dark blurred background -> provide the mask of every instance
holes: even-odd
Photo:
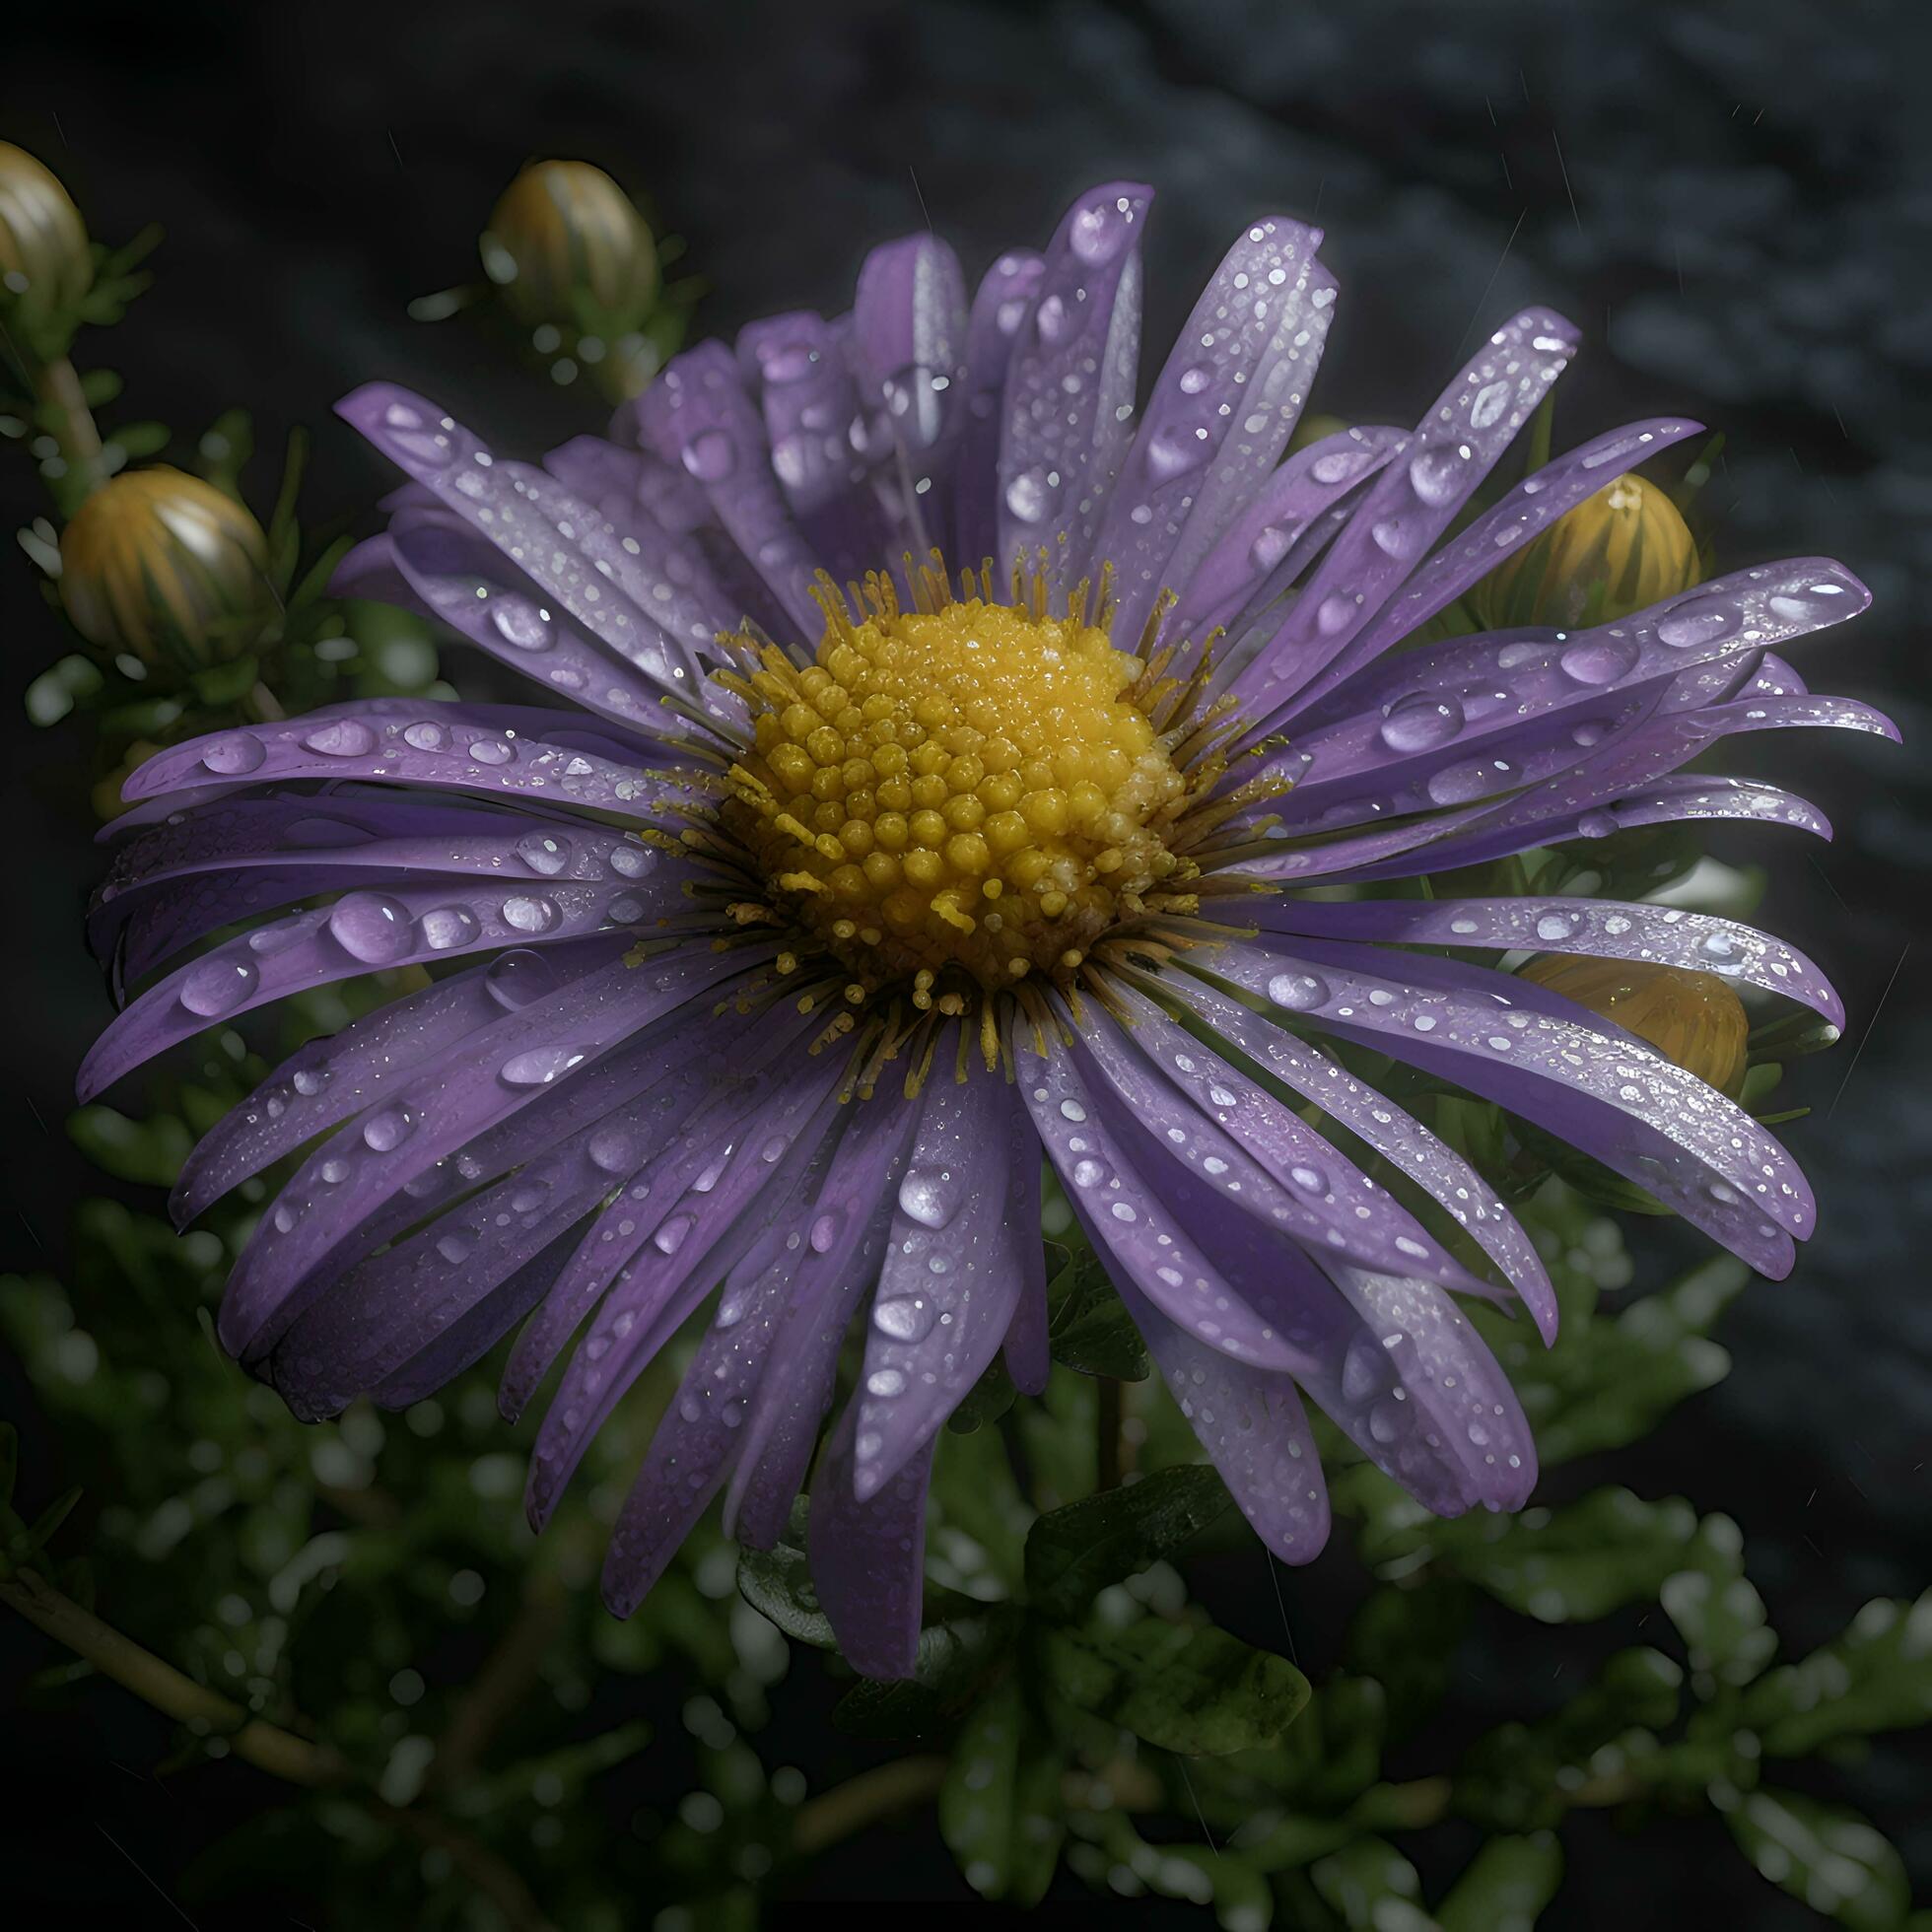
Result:
[[[1932,875],[1932,736],[1921,690],[1932,523],[1932,11],[1904,0],[1758,0],[1735,6],[1634,6],[1630,0],[1309,5],[1255,0],[753,4],[177,5],[34,5],[7,30],[0,134],[44,158],[108,242],[164,222],[158,283],[102,352],[125,375],[130,405],[188,429],[243,403],[266,452],[298,422],[317,430],[309,515],[361,518],[393,478],[326,410],[334,396],[375,376],[428,390],[505,445],[536,449],[603,420],[594,395],[517,375],[484,330],[409,321],[408,299],[475,276],[474,238],[497,194],[531,156],[587,158],[619,177],[709,284],[698,327],[723,334],[774,308],[842,308],[864,248],[930,219],[977,274],[1004,244],[1040,242],[1079,186],[1118,173],[1154,183],[1144,368],[1149,374],[1237,225],[1271,209],[1322,221],[1344,303],[1312,406],[1359,417],[1414,418],[1478,332],[1528,300],[1552,304],[1582,324],[1587,351],[1559,393],[1558,445],[1629,417],[1687,407],[1730,439],[1711,500],[1724,563],[1827,551],[1873,585],[1876,611],[1799,657],[1815,686],[1876,700],[1905,727],[1906,747],[1823,732],[1747,740],[1753,765],[1821,802],[1838,830],[1828,847],[1771,834],[1714,840],[1719,856],[1771,866],[1762,922],[1809,948],[1844,992],[1853,1022],[1837,1052],[1797,1069],[1790,1142],[1817,1184],[1825,1227],[1790,1281],[1749,1291],[1720,1331],[1737,1368],[1637,1450],[1562,1473],[1565,1485],[1612,1479],[1735,1515],[1789,1655],[1825,1639],[1873,1594],[1914,1595],[1932,1569],[1932,1310],[1926,1241],[1932,1185],[1932,1022],[1923,998]],[[7,1266],[57,1265],[75,1199],[102,1184],[58,1132],[76,1063],[109,1006],[80,939],[79,914],[96,867],[77,740],[28,727],[17,691],[55,653],[50,624],[21,559],[6,567],[9,1127]],[[7,1753],[50,1803],[48,1851],[94,1864],[87,1892],[141,1925],[176,1922],[159,1888],[237,1813],[276,1795],[243,1767],[192,1812],[142,1775],[166,1752],[166,1725],[104,1691],[79,1723]],[[1658,1824],[1630,1847],[1600,1821],[1577,1828],[1557,1923],[1812,1924],[1736,1861],[1701,1862],[1698,1836]],[[966,1900],[931,1820],[823,1861],[819,1897]],[[1932,1769],[1892,1744],[1855,1771],[1853,1794],[1926,1879]],[[1478,1654],[1458,1699],[1472,1730],[1519,1707],[1529,1679],[1564,1671],[1562,1631],[1534,1654]],[[1289,1583],[1302,1664],[1318,1666],[1350,1558],[1339,1552]],[[1632,1228],[1641,1269],[1663,1272],[1698,1252],[1675,1223]],[[6,527],[41,511],[27,462],[0,467]],[[1,1683],[42,1652],[13,1619],[0,1625]],[[805,1697],[775,1719],[809,1754],[821,1711]],[[1256,1571],[1222,1582],[1215,1613],[1239,1629]],[[113,1859],[91,1823],[137,1849],[157,1888]]]

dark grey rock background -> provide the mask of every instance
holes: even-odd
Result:
[[[1280,0],[1063,0],[1063,4],[472,4],[464,6],[41,6],[10,32],[0,128],[61,172],[103,239],[165,222],[160,284],[98,354],[127,376],[127,410],[194,430],[233,401],[252,407],[265,449],[295,421],[320,429],[308,504],[348,518],[391,480],[325,413],[333,396],[375,375],[428,388],[507,442],[535,448],[601,419],[592,396],[517,377],[484,330],[409,323],[405,300],[474,275],[473,233],[519,162],[540,152],[595,159],[648,200],[713,285],[701,321],[719,333],[775,307],[841,307],[865,245],[931,218],[976,272],[1006,242],[1041,240],[1078,186],[1118,172],[1159,188],[1148,247],[1151,362],[1238,224],[1270,208],[1323,220],[1344,297],[1315,406],[1378,417],[1416,413],[1478,330],[1529,299],[1552,303],[1585,326],[1588,351],[1561,390],[1559,437],[1666,408],[1690,408],[1731,438],[1718,491],[1728,560],[1827,551],[1869,579],[1878,610],[1800,656],[1813,684],[1879,700],[1906,726],[1906,748],[1817,732],[1746,740],[1751,764],[1820,800],[1839,828],[1828,848],[1765,834],[1719,844],[1773,867],[1765,921],[1814,951],[1848,998],[1849,1039],[1796,1081],[1817,1112],[1790,1137],[1819,1189],[1826,1229],[1789,1282],[1749,1292],[1721,1331],[1736,1370],[1637,1452],[1561,1476],[1561,1490],[1609,1477],[1735,1514],[1789,1650],[1822,1641],[1874,1592],[1915,1593],[1932,1571],[1932,1300],[1925,1258],[1932,1138],[1925,975],[1932,838],[1922,614],[1932,554],[1932,12],[1905,0],[1788,0],[1664,8],[1608,0],[1289,5]],[[60,1250],[68,1208],[93,1181],[57,1132],[75,1063],[108,1007],[82,950],[77,917],[94,868],[73,740],[31,732],[9,697],[8,985],[15,1075],[9,1262]],[[1578,1833],[1557,1924],[1813,1924],[1702,1832],[1660,1826],[1631,1845],[1597,1822]],[[1458,1708],[1471,1730],[1573,1684],[1590,1657],[1562,1633],[1477,1659]],[[932,1830],[826,1862],[817,1896],[958,1900],[967,1897]],[[1927,1871],[1926,1762],[1890,1745],[1849,1775],[1852,1794]],[[4,567],[8,684],[21,687],[54,644],[20,562]],[[1304,1664],[1334,1639],[1346,1557],[1289,1582]],[[1276,1613],[1259,1574],[1208,1578],[1222,1615],[1264,1636]],[[1672,1224],[1638,1230],[1646,1275],[1692,1256],[1696,1243]],[[0,472],[8,529],[40,508],[22,462]],[[103,1801],[74,1764],[52,1774],[80,1811]],[[173,1922],[129,1873],[134,1924]]]

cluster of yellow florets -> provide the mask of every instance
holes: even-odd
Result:
[[[1190,786],[1141,703],[1144,665],[1112,646],[1103,624],[1087,622],[1081,597],[1062,618],[975,594],[956,601],[943,589],[928,610],[901,611],[888,593],[859,619],[833,594],[815,663],[800,669],[774,647],[749,655],[737,684],[752,701],[755,741],[732,770],[727,821],[789,913],[820,938],[866,990],[906,977],[921,1002],[947,968],[962,969],[987,990],[1011,985],[1034,970],[1072,972],[1092,938],[1137,910],[1148,890],[1192,872],[1161,835],[1187,804]]]

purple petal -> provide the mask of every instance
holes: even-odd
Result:
[[[1113,183],[1083,194],[1064,219],[1045,256],[1038,293],[1016,338],[1005,381],[998,477],[998,568],[1003,571],[1045,546],[1050,575],[1065,587],[1086,571],[1092,538],[1129,442],[1138,369],[1141,267],[1138,243],[1153,193],[1138,183]]]
[[[1036,1397],[1045,1392],[1050,1373],[1049,1329],[1045,1249],[1040,1237],[1042,1151],[1030,1119],[1021,1105],[1009,1107],[1010,1171],[1007,1218],[1015,1233],[1019,1273],[1019,1295],[1001,1347],[1006,1370],[1019,1392]]]
[[[825,626],[810,596],[816,560],[788,513],[769,464],[764,427],[744,390],[734,358],[721,343],[706,342],[672,359],[635,407],[645,445],[665,460],[680,462],[706,491],[718,519],[778,601],[802,640],[816,640]]]
[[[1001,432],[1000,402],[1015,343],[1046,269],[1042,257],[1022,250],[1000,256],[980,282],[969,319],[959,454],[957,459],[956,563],[973,570],[994,557],[998,543],[998,468]]]
[[[1497,1263],[1524,1301],[1547,1344],[1556,1336],[1558,1314],[1554,1291],[1540,1256],[1518,1221],[1477,1170],[1414,1117],[1354,1077],[1327,1054],[1204,983],[1187,988],[1183,998],[1210,1026],[1258,1066],[1312,1102],[1431,1194]]]
[[[1279,461],[1313,380],[1333,308],[1336,286],[1314,257],[1322,232],[1271,216],[1245,230],[1204,289],[1154,386],[1098,530],[1093,557],[1114,567],[1115,638],[1129,650],[1139,637],[1159,590],[1183,585]]]
[[[814,1588],[847,1662],[863,1677],[890,1680],[909,1677],[914,1669],[923,1605],[924,1515],[933,1448],[932,1441],[912,1456],[878,1491],[862,1499],[856,1489],[857,1404],[850,1404],[832,1435],[812,1485],[808,1532],[808,1556]]]
[[[802,1488],[821,1422],[833,1400],[839,1355],[854,1310],[871,1294],[889,1236],[900,1171],[910,1152],[920,1109],[895,1088],[861,1102],[849,1120],[815,1201],[808,1235],[809,1255],[800,1270],[771,1373],[760,1386],[745,1425],[746,1441],[724,1504],[726,1531],[751,1547],[770,1548],[786,1528],[792,1501]]]
[[[1019,1084],[1042,1140],[1083,1227],[1117,1278],[1131,1279],[1163,1313],[1203,1343],[1237,1359],[1277,1370],[1304,1366],[1305,1356],[1243,1300],[1208,1258],[1187,1222],[1172,1214],[1121,1150],[1108,1127],[1098,1098],[1082,1080],[1070,1050],[1052,1040],[1044,1058],[1023,1033],[1014,1046]]]
[[[1028,1232],[1012,1223],[1007,1196],[1011,1132],[1006,1113],[1013,1103],[1003,1075],[976,1068],[963,1082],[944,1076],[953,1053],[943,1037],[925,1089],[911,1160],[900,1181],[884,1264],[876,1287],[855,1405],[858,1414],[854,1455],[859,1500],[869,1498],[936,1431],[991,1362],[1012,1319],[1020,1289],[1017,1246]]]
[[[421,1068],[467,1044],[510,1011],[614,960],[630,943],[621,935],[601,936],[538,951],[518,949],[383,1005],[330,1036],[308,1043],[201,1138],[180,1172],[169,1205],[180,1226],[242,1182],[351,1116],[375,1107]]]
[[[1552,522],[1604,487],[1615,476],[1702,429],[1703,425],[1681,418],[1647,420],[1609,431],[1569,450],[1512,487],[1498,502],[1430,558],[1307,693],[1309,702],[1397,645],[1493,571],[1505,555],[1521,549]]]
[[[1494,333],[1422,419],[1401,464],[1385,470],[1312,577],[1286,621],[1238,681],[1260,732],[1292,708],[1292,699],[1359,637],[1450,523],[1565,368],[1578,340],[1572,325],[1546,310],[1523,311]]]
[[[1307,1022],[1375,1047],[1443,1076],[1534,1122],[1636,1182],[1765,1274],[1781,1278],[1793,1261],[1790,1234],[1809,1233],[1815,1208],[1802,1176],[1779,1144],[1732,1102],[1621,1029],[1523,980],[1414,954],[1387,961],[1370,949],[1301,940],[1292,957],[1226,945],[1213,956],[1211,971]]]
[[[1117,1280],[1118,1290],[1180,1409],[1258,1536],[1278,1557],[1295,1564],[1311,1561],[1325,1546],[1330,1528],[1329,1503],[1317,1449],[1291,1377],[1246,1366],[1202,1344],[1166,1318],[1128,1281]]]
[[[1188,578],[1163,635],[1200,641],[1218,627],[1259,649],[1270,633],[1265,625],[1246,637],[1250,621],[1280,596],[1346,520],[1378,470],[1400,454],[1408,440],[1405,433],[1377,426],[1363,426],[1335,433],[1294,452],[1264,484]],[[1239,653],[1221,657],[1224,667],[1239,668]]]
[[[1523,897],[1492,900],[1382,900],[1342,903],[1276,898],[1258,904],[1249,914],[1265,931],[1317,937],[1484,949],[1554,951],[1646,962],[1728,977],[1800,1000],[1841,1028],[1844,1016],[1839,998],[1813,962],[1798,949],[1739,922],[1653,905],[1583,898]]]

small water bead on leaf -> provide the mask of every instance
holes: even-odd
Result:
[[[1328,984],[1317,975],[1307,972],[1285,972],[1273,976],[1268,983],[1268,998],[1277,1005],[1292,1010],[1310,1010],[1327,1002],[1331,996]]]
[[[652,1237],[653,1245],[666,1257],[675,1255],[696,1223],[696,1215],[682,1212],[669,1218],[656,1230]]]
[[[259,768],[266,759],[266,748],[255,734],[243,731],[217,739],[202,753],[202,763],[209,771],[221,776],[242,776]]]
[[[641,846],[626,840],[614,845],[608,856],[608,864],[621,877],[634,880],[652,870],[656,863],[656,855]]]
[[[1424,788],[1429,798],[1439,805],[1451,805],[1470,802],[1506,788],[1516,782],[1516,772],[1505,760],[1473,760],[1445,767],[1429,776]]]
[[[418,721],[406,726],[402,733],[403,740],[412,748],[428,752],[441,751],[449,743],[449,732],[443,724],[432,721]]]
[[[736,448],[730,437],[722,429],[708,428],[701,431],[684,446],[681,454],[683,465],[692,476],[707,484],[721,483],[730,476],[736,464]]]
[[[570,863],[572,851],[571,842],[562,834],[530,833],[518,841],[516,848],[518,855],[532,871],[547,877],[553,877],[564,871]]]
[[[535,652],[547,650],[556,642],[550,611],[526,596],[514,592],[500,592],[491,600],[490,619],[504,640],[519,650]]]
[[[1641,656],[1640,646],[1631,638],[1593,633],[1567,646],[1557,659],[1560,670],[1579,683],[1592,686],[1612,684],[1629,675],[1636,667]]]
[[[516,757],[514,746],[502,740],[486,738],[472,742],[468,748],[468,756],[475,763],[489,767],[500,767],[511,762]]]
[[[1049,506],[1049,494],[1045,472],[1032,468],[1014,477],[1006,489],[1006,506],[1013,516],[1026,523],[1038,522],[1043,518]]]
[[[590,1162],[601,1171],[614,1175],[628,1175],[636,1170],[638,1163],[637,1145],[633,1136],[621,1128],[602,1129],[590,1138],[586,1150]]]
[[[1389,710],[1379,728],[1380,739],[1392,750],[1405,754],[1425,751],[1447,743],[1459,733],[1464,724],[1463,708],[1453,696],[1418,693],[1397,701]]]
[[[520,1087],[548,1084],[583,1064],[588,1057],[588,1050],[572,1046],[544,1046],[514,1055],[503,1064],[498,1075],[508,1086]]]
[[[1427,505],[1439,507],[1453,503],[1463,487],[1463,480],[1472,456],[1467,445],[1453,442],[1426,444],[1412,457],[1409,468],[1410,482],[1415,493]]]
[[[366,1146],[378,1153],[386,1153],[395,1150],[414,1131],[417,1122],[414,1113],[406,1106],[383,1108],[369,1118],[363,1125],[362,1134]]]
[[[259,983],[259,970],[247,960],[213,957],[191,969],[182,981],[179,994],[180,1003],[192,1013],[211,1018],[233,1011],[253,994]]]
[[[898,1342],[915,1343],[921,1340],[932,1330],[936,1314],[935,1305],[923,1296],[896,1296],[876,1302],[872,1312],[873,1326],[882,1334]]]
[[[515,1011],[555,992],[559,982],[555,968],[538,952],[527,949],[517,949],[500,954],[485,970],[485,985],[492,998],[507,1010]]]
[[[834,1209],[820,1214],[814,1219],[809,1230],[808,1243],[814,1254],[823,1255],[831,1251],[845,1223],[844,1210]]]
[[[501,916],[507,925],[520,932],[539,934],[549,931],[558,924],[562,916],[560,909],[554,901],[544,897],[517,895],[505,900],[501,909]]]
[[[374,966],[385,965],[414,949],[414,933],[409,912],[398,901],[378,892],[357,892],[346,895],[328,910],[327,925],[331,937],[358,961]]]
[[[1731,603],[1712,598],[1690,600],[1677,607],[1657,622],[1655,633],[1659,642],[1674,650],[1704,646],[1729,634],[1739,623],[1738,612]]]
[[[358,719],[334,719],[321,724],[304,736],[301,742],[310,750],[331,757],[362,757],[373,751],[377,742],[376,732]]]
[[[473,1238],[466,1233],[451,1232],[441,1236],[436,1243],[437,1254],[449,1266],[458,1266],[467,1259],[474,1247]]]
[[[441,951],[469,946],[480,937],[481,926],[475,915],[465,907],[451,905],[434,909],[423,915],[417,924],[423,942],[432,949]]]

